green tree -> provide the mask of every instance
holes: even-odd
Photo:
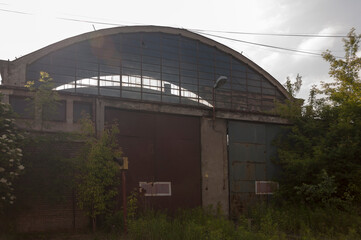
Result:
[[[102,215],[110,213],[114,208],[115,202],[115,198],[118,193],[118,189],[120,181],[119,174],[120,172],[118,164],[114,160],[114,158],[120,158],[122,153],[121,150],[116,141],[116,135],[120,132],[115,124],[109,129],[105,129],[101,134],[100,138],[96,138],[94,134],[94,127],[92,122],[88,119],[84,119],[82,133],[86,138],[86,146],[80,159],[79,172],[76,189],[77,191],[77,198],[79,207],[85,210],[88,216],[90,216],[92,220],[93,231],[96,231],[96,220],[98,215]]]
[[[349,202],[353,199],[355,204],[361,200],[361,85],[359,74],[361,67],[361,58],[357,56],[358,47],[361,36],[356,34],[353,28],[344,40],[345,58],[341,59],[336,58],[329,50],[323,54],[324,59],[330,63],[330,76],[335,80],[331,83],[323,83],[320,90],[314,86],[310,92],[310,96],[306,104],[301,104],[295,100],[282,105],[279,109],[283,115],[289,118],[292,124],[289,128],[288,134],[281,137],[276,144],[278,145],[279,162],[282,166],[284,171],[281,180],[281,194],[287,199],[297,200],[311,204],[340,203]],[[294,93],[292,83],[288,82],[290,93]],[[322,199],[319,194],[324,195]],[[321,97],[316,97],[321,93]]]
[[[6,104],[0,101],[0,212],[2,211],[4,207],[8,204],[13,204],[16,198],[14,194],[14,182],[23,171],[25,167],[22,163],[22,155],[21,141],[25,138],[16,127],[14,122],[13,115],[14,115],[9,104]],[[0,100],[2,97],[0,93]]]
[[[324,158],[327,163],[327,171],[333,174],[338,183],[338,190],[340,194],[351,194],[357,201],[361,200],[361,109],[361,80],[359,75],[361,67],[361,57],[357,57],[361,35],[357,35],[353,28],[348,35],[348,38],[344,39],[344,45],[345,55],[344,59],[338,59],[328,51],[323,54],[325,60],[330,63],[330,69],[329,74],[334,79],[334,83],[323,84],[323,92],[326,96],[327,106],[323,107],[323,118],[330,122],[324,141]]]
[[[41,71],[39,80],[35,82],[36,81],[28,81],[24,86],[34,93],[33,98],[28,101],[33,101],[33,105],[30,106],[34,107],[35,113],[35,120],[41,123],[42,130],[44,126],[46,128],[49,126],[44,125],[44,121],[48,121],[50,117],[56,113],[59,102],[58,103],[59,97],[58,92],[53,90],[55,86],[53,80],[48,73]],[[34,109],[29,109],[30,112]]]
[[[286,84],[285,82],[284,86],[289,93],[290,93],[292,97],[295,97],[300,90],[302,85],[302,77],[298,74],[297,73],[296,80],[293,84],[289,77],[287,77]]]

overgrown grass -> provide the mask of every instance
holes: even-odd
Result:
[[[354,211],[342,211],[334,207],[323,208],[300,206],[293,206],[291,205],[279,207],[280,206],[275,207],[262,205],[258,205],[257,208],[254,208],[251,214],[253,222],[253,231],[259,231],[263,232],[276,231],[291,236],[297,236],[298,239],[361,239],[361,217],[355,208]]]
[[[241,239],[263,240],[270,239],[268,235],[260,232],[258,233],[254,233],[247,230],[243,225],[237,226],[231,221],[229,221],[225,216],[215,215],[209,211],[205,211],[197,207],[196,209],[179,211],[175,216],[171,218],[164,213],[149,211],[137,219],[130,221],[128,226],[129,236],[131,240],[172,240],[216,240],[220,239],[224,240]]]
[[[120,236],[122,229],[121,214],[107,219],[107,223],[112,228],[103,228],[103,231],[95,234],[89,233],[85,235],[59,234],[54,233],[50,234],[43,233],[33,234],[16,234],[4,236],[0,235],[0,239],[14,240],[27,239],[51,239],[58,240],[62,239],[81,240],[111,240],[115,239],[140,240],[259,240],[354,240],[361,239],[361,215],[355,211],[342,211],[332,208],[313,208],[302,206],[276,206],[256,205],[247,215],[243,215],[235,222],[231,221],[226,217],[211,208],[205,209],[198,208],[186,210],[180,210],[170,216],[163,212],[148,210],[139,215],[134,215],[128,218],[128,234],[126,239],[124,235]]]
[[[355,213],[346,212],[334,209],[314,209],[296,206],[280,207],[274,207],[259,205],[250,212],[249,216],[241,216],[236,223],[229,220],[224,216],[217,214],[209,210],[196,209],[179,211],[172,217],[160,212],[150,211],[135,219],[131,220],[128,224],[129,238],[133,240],[202,240],[240,240],[274,240],[278,239],[283,240],[289,239],[302,240],[348,240],[361,239],[361,217]]]

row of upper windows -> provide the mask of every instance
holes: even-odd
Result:
[[[12,108],[15,113],[19,118],[30,119],[34,119],[35,110],[34,105],[32,99],[22,96],[9,95],[9,102]],[[62,100],[56,102],[54,109],[50,110],[45,107],[42,112],[42,119],[47,121],[66,122],[66,100]],[[73,101],[73,122],[75,123],[79,121],[84,115],[89,115],[92,120],[93,114],[93,107],[91,103],[85,102]]]
[[[48,68],[52,68],[56,71],[73,72],[77,69],[102,71],[112,73],[119,73],[120,66],[124,68],[147,69],[153,71],[163,71],[168,68],[173,68],[174,70],[181,69],[205,72],[217,72],[222,71],[230,74],[231,72],[235,75],[246,74],[252,74],[258,77],[256,78],[261,78],[260,74],[256,74],[245,66],[244,66],[230,65],[230,63],[217,63],[214,65],[213,63],[201,62],[197,63],[197,61],[193,62],[189,61],[188,62],[181,60],[172,60],[161,58],[153,58],[143,57],[137,60],[124,58],[113,61],[109,59],[100,62],[86,58],[76,60],[72,59],[57,57],[51,55],[40,60],[36,64],[29,66],[30,70],[35,67],[40,66]]]
[[[130,62],[134,64],[141,63],[146,63],[156,65],[161,65],[178,67],[182,64],[206,66],[222,68],[232,68],[232,70],[253,72],[252,70],[244,64],[241,63],[237,60],[227,55],[227,61],[219,61],[211,57],[199,55],[200,56],[190,56],[184,55],[184,52],[176,53],[168,53],[166,52],[158,56],[148,55],[144,52],[140,53],[134,52],[134,49],[130,49],[131,53],[126,52],[122,52],[115,55],[111,54],[106,55],[104,54],[100,56],[95,53],[83,55],[85,54],[82,52],[68,54],[70,55],[53,53],[38,60],[37,63],[59,65],[66,67],[72,67],[76,65],[81,66],[96,66],[100,65],[113,66],[117,67],[125,62]]]
[[[126,98],[167,102],[167,98],[163,98],[166,93],[163,85],[170,84],[173,90],[169,96],[174,101],[178,103],[182,102],[181,97],[190,95],[198,99],[196,104],[203,105],[204,98],[209,102],[215,80],[220,76],[225,76],[229,79],[222,89],[217,89],[216,96],[224,96],[224,102],[232,102],[232,105],[224,105],[225,108],[236,109],[236,102],[243,103],[236,97],[244,92],[270,96],[275,100],[284,98],[277,88],[263,76],[244,63],[227,53],[223,52],[216,48],[192,39],[177,35],[161,33],[127,33],[93,39],[77,43],[51,53],[30,64],[27,68],[27,80],[37,80],[40,71],[48,72],[53,79],[57,90],[110,96]],[[139,83],[127,83],[126,78],[139,80]],[[153,91],[150,96],[136,93],[137,92],[145,92],[149,90]],[[194,100],[184,102],[194,104]],[[250,101],[252,97],[246,96]],[[147,84],[148,79],[151,83]]]
[[[181,42],[192,42],[199,47],[196,49],[187,49],[181,44],[177,44],[167,46],[166,43],[160,43],[161,48],[157,45],[148,46],[145,44],[137,44],[138,47],[131,45],[121,47],[123,41],[135,43],[131,34],[120,35],[104,37],[103,44],[92,44],[92,41],[98,41],[97,39],[81,42],[64,48],[58,51],[52,53],[38,60],[39,63],[51,63],[55,65],[72,66],[74,61],[78,63],[86,61],[96,63],[100,63],[105,59],[107,65],[112,65],[119,66],[119,61],[124,61],[147,62],[157,64],[161,64],[160,60],[178,61],[185,62],[194,63],[198,62],[198,64],[224,67],[229,68],[231,63],[233,70],[245,71],[247,67],[246,65],[233,57],[229,54],[223,52],[215,48],[199,42],[195,40],[188,39],[184,37],[178,36],[172,39]],[[137,34],[142,43],[146,42],[148,37],[153,34]],[[160,38],[171,34],[158,34]],[[112,44],[105,44],[108,42],[112,42]],[[125,39],[132,39],[131,42]],[[169,51],[164,50],[169,48]]]

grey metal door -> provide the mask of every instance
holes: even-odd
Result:
[[[272,156],[275,156],[276,150],[272,143],[275,138],[282,130],[281,126],[273,124],[256,123],[252,122],[230,121],[228,123],[229,149],[229,162],[230,212],[232,217],[236,217],[243,212],[255,201],[266,197],[266,194],[256,194],[256,181],[264,181],[264,182],[273,180],[279,170],[272,162]]]

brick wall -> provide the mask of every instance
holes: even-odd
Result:
[[[41,140],[43,141],[28,143],[24,149],[24,163],[26,171],[24,175],[20,176],[16,190],[16,194],[18,198],[15,204],[8,212],[9,219],[17,232],[40,232],[63,231],[77,231],[86,229],[89,225],[89,219],[77,206],[74,192],[71,183],[74,174],[68,173],[67,165],[61,161],[69,161],[77,155],[84,144],[80,142],[54,141]],[[51,135],[46,137],[52,139]]]
[[[89,224],[89,220],[81,210],[77,207],[73,197],[74,196],[68,195],[65,200],[60,203],[51,203],[45,200],[42,201],[40,200],[32,202],[28,205],[30,207],[25,210],[18,213],[16,221],[16,230],[20,232],[38,232],[61,231],[76,231],[83,230],[87,228]]]

